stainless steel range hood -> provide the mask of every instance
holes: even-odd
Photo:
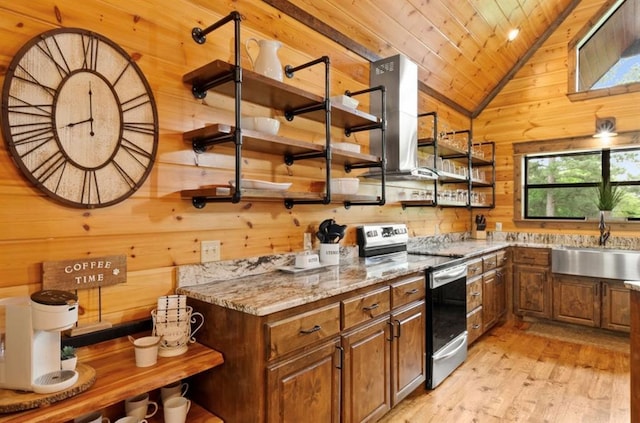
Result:
[[[398,55],[370,63],[370,87],[384,85],[386,89],[387,109],[386,113],[387,121],[385,148],[387,161],[386,174],[388,180],[406,180],[437,179],[438,175],[434,170],[418,166],[418,117],[418,84],[417,65],[409,60],[406,56]],[[382,137],[380,131],[372,131],[370,137],[370,154],[382,155]],[[379,94],[372,95],[370,109],[372,114],[381,116],[381,104]],[[380,173],[371,172],[364,176],[375,177]]]

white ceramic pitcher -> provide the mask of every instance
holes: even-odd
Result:
[[[254,38],[249,38],[245,44],[251,64],[255,72],[279,81],[283,81],[283,69],[277,54],[279,49],[282,45],[279,41],[269,40],[257,40]],[[249,53],[249,43],[252,41],[259,45],[259,52],[255,62]]]

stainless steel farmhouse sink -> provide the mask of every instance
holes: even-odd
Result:
[[[640,251],[600,248],[560,247],[552,249],[552,273],[559,273],[591,277],[624,280],[640,280]]]

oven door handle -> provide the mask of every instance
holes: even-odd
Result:
[[[443,285],[456,280],[466,275],[467,271],[467,265],[458,266],[438,272],[432,273],[431,285],[430,283],[432,289],[436,288]]]
[[[462,348],[466,346],[466,336],[459,338],[460,345],[456,346],[453,350],[445,354],[439,355],[434,355],[433,358],[434,361],[443,360],[448,358],[454,355],[459,352]]]

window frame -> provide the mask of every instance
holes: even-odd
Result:
[[[611,10],[618,2],[618,0],[607,0],[599,10],[594,14],[594,18],[589,21],[590,24],[585,25],[568,44],[568,64],[567,97],[573,102],[635,92],[640,92],[640,82],[629,83],[606,88],[578,91],[577,84],[577,74],[579,69],[578,58],[579,49],[582,45],[582,41],[612,13]]]
[[[602,140],[594,137],[576,137],[514,143],[513,169],[514,175],[514,185],[513,218],[515,226],[521,226],[554,229],[593,229],[593,220],[586,219],[558,218],[525,218],[525,192],[524,187],[526,174],[524,165],[526,156],[541,155],[545,153],[556,153],[560,154],[572,152],[600,150],[608,148],[617,150],[627,148],[640,148],[640,131],[620,133],[617,137],[611,138],[605,146]],[[637,230],[638,221],[619,220],[616,224],[616,229],[628,229]]]

